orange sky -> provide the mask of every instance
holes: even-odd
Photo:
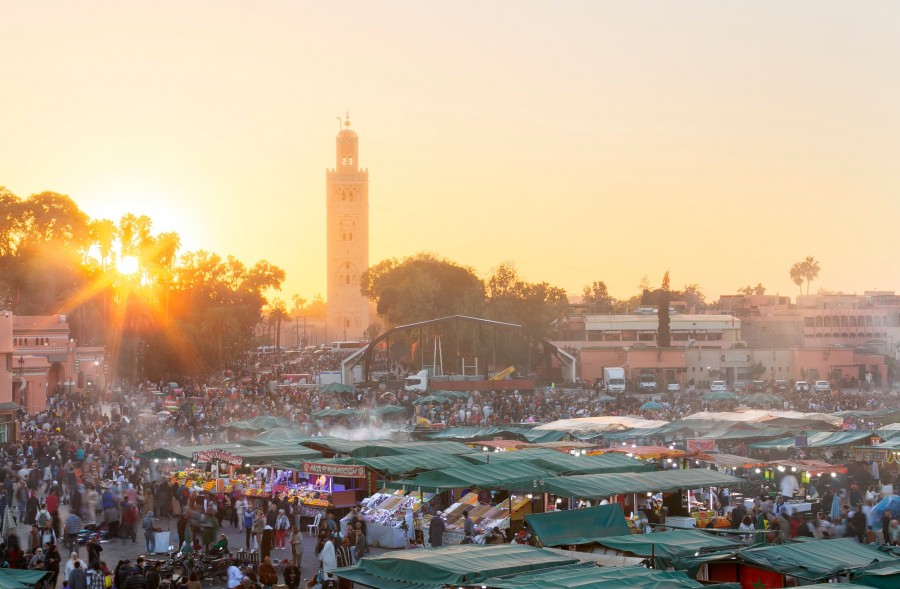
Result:
[[[117,218],[126,211],[151,215],[158,230],[177,230],[188,248],[201,247],[251,262],[264,257],[288,271],[283,295],[325,293],[324,170],[333,164],[336,117],[348,107],[361,141],[360,162],[370,170],[372,262],[422,251],[435,252],[487,274],[500,261],[513,260],[528,280],[545,280],[577,293],[586,282],[603,278],[614,296],[630,297],[644,273],[656,284],[668,268],[675,287],[698,281],[710,298],[761,281],[772,293],[797,294],[787,269],[807,254],[819,258],[823,272],[813,286],[837,290],[900,289],[900,272],[893,256],[900,205],[900,4],[893,2],[498,2],[157,2],[4,0],[0,6],[0,182],[22,196],[46,189],[69,193],[90,216]]]

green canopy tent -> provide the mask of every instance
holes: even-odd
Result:
[[[276,428],[258,434],[252,438],[243,440],[242,443],[249,446],[259,445],[282,444],[297,444],[311,438],[296,426]]]
[[[393,441],[373,442],[366,442],[352,450],[350,454],[355,457],[369,457],[394,455],[415,453],[420,451],[441,452],[449,454],[465,454],[472,453],[472,449],[464,444],[456,442],[399,442]]]
[[[534,531],[543,546],[563,546],[594,543],[599,537],[626,535],[631,533],[620,504],[604,505],[581,509],[558,511],[546,513],[525,515],[525,519]]]
[[[806,432],[807,447],[814,448],[824,448],[848,445],[863,439],[871,437],[878,437],[875,432],[869,431],[840,431],[836,432],[824,431],[819,432]],[[792,436],[774,440],[759,442],[747,445],[748,447],[758,449],[781,449],[793,447],[796,443],[796,436]]]
[[[598,567],[590,563],[582,563],[575,565],[571,565],[495,579],[490,578],[469,587],[493,589],[682,589],[690,589],[704,587],[700,582],[688,578],[683,571],[659,571],[636,566],[618,567]]]
[[[783,400],[777,396],[765,393],[753,393],[745,396],[741,398],[741,402],[747,405],[752,406],[768,407],[769,406],[782,404]]]
[[[4,568],[0,570],[0,589],[30,589],[53,574],[50,571],[36,570],[28,570]]]
[[[407,414],[407,408],[401,406],[393,405],[385,405],[370,409],[369,412],[370,414],[382,417],[390,415]]]
[[[646,534],[633,534],[611,537],[602,537],[594,540],[599,544],[605,547],[642,557],[654,556],[656,560],[656,568],[668,568],[678,556],[693,555],[702,550],[740,548],[735,539],[715,535],[699,530],[688,529]]]
[[[324,409],[313,413],[311,417],[318,418],[349,417],[354,416],[360,416],[366,413],[362,410],[351,409],[347,408],[348,409]]]
[[[900,587],[900,564],[885,566],[857,571],[851,575],[851,579],[862,586],[873,587],[877,589],[895,589]],[[843,589],[846,586],[842,584],[839,586]]]
[[[716,391],[705,394],[701,396],[701,400],[709,402],[718,401],[730,401],[738,399],[738,395],[734,393],[726,391]]]
[[[567,498],[598,499],[620,494],[655,492],[672,492],[687,489],[714,486],[734,487],[744,484],[744,479],[704,468],[693,469],[647,472],[639,472],[579,475],[553,478],[544,480],[540,491]]]
[[[414,405],[428,404],[429,403],[442,404],[450,402],[448,398],[441,396],[430,395],[421,397],[413,401]]]
[[[429,438],[434,440],[441,439],[464,441],[471,443],[483,440],[493,440],[498,438],[519,440],[531,443],[541,443],[559,441],[563,439],[569,434],[565,431],[553,430],[537,430],[530,428],[515,426],[487,426],[483,427],[457,427],[447,428],[440,432],[428,435]]]
[[[480,584],[485,579],[565,566],[577,563],[577,558],[571,558],[530,546],[514,544],[488,545],[469,544],[422,550],[393,551],[379,556],[363,558],[356,566],[332,570],[334,575],[364,586],[380,589],[420,589],[440,587],[448,585]]]
[[[409,454],[375,457],[351,458],[345,459],[344,464],[360,464],[366,466],[370,469],[389,477],[409,476],[420,472],[439,469],[459,468],[469,466],[470,463],[455,455],[436,452],[428,452],[424,451]]]
[[[509,461],[503,462],[463,466],[421,473],[413,479],[394,483],[426,490],[439,490],[469,488],[476,487],[480,489],[500,489],[519,490],[532,487],[534,481],[550,479],[557,476],[554,472],[537,466],[528,461]]]
[[[884,563],[893,566],[900,566],[900,559],[881,551],[876,547],[858,543],[848,538],[828,540],[811,540],[787,544],[755,547],[740,551],[737,555],[739,561],[764,569],[810,581],[820,581],[865,569],[876,563]]]
[[[651,402],[647,402],[640,406],[639,410],[643,411],[656,410],[662,410],[663,406],[659,403],[654,401],[649,401]]]
[[[495,453],[491,452],[475,453],[461,456],[466,460],[475,463],[491,463],[526,460],[531,462],[538,466],[564,475],[624,472],[646,472],[658,470],[656,466],[622,454],[611,453],[595,456],[574,456],[570,454],[543,448],[532,448],[516,451]]]
[[[284,417],[278,416],[260,416],[252,418],[229,423],[224,426],[228,428],[255,431],[262,431],[279,428],[296,426],[296,423]]]
[[[324,394],[349,394],[355,392],[355,390],[353,386],[341,384],[342,383],[329,383],[318,388],[318,392]]]

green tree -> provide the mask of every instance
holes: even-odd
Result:
[[[607,285],[602,281],[596,281],[591,284],[583,287],[583,303],[590,306],[592,312],[607,313],[611,311],[615,300],[609,295]]]
[[[531,283],[520,278],[514,264],[506,261],[495,269],[486,284],[487,300],[486,307],[489,317],[496,320],[520,324],[541,335],[549,335],[552,323],[563,317],[568,307],[568,298],[565,291],[546,282]]]
[[[376,264],[363,273],[361,280],[361,293],[376,304],[378,313],[392,326],[457,314],[479,314],[484,302],[484,284],[471,269],[427,253],[419,253],[401,260],[389,259]]]
[[[691,307],[698,311],[702,311],[708,308],[704,294],[697,283],[685,285],[680,293],[673,293],[673,295],[686,303],[688,307]]]
[[[286,309],[286,306],[283,300],[276,298],[270,305],[268,311],[267,316],[269,323],[275,328],[275,338],[276,360],[277,365],[281,363],[281,330],[282,326],[285,322],[289,322],[291,318]]]

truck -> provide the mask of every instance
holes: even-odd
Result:
[[[533,376],[506,378],[499,380],[494,380],[479,376],[464,376],[460,375],[442,376],[431,376],[428,370],[421,370],[415,374],[408,376],[404,381],[404,391],[409,392],[423,393],[432,390],[471,391],[487,392],[492,391],[531,391],[535,389],[536,380]]]
[[[321,371],[317,374],[316,381],[316,385],[323,386],[327,384],[333,383],[342,384],[342,371]]]
[[[607,392],[614,393],[623,393],[625,390],[625,370],[621,367],[603,367],[603,379]]]
[[[651,373],[645,373],[639,375],[638,381],[639,391],[642,392],[655,392],[657,386],[657,382],[655,374]]]

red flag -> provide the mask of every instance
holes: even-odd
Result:
[[[784,587],[784,578],[783,574],[747,565],[743,565],[740,572],[742,589],[779,589]]]

